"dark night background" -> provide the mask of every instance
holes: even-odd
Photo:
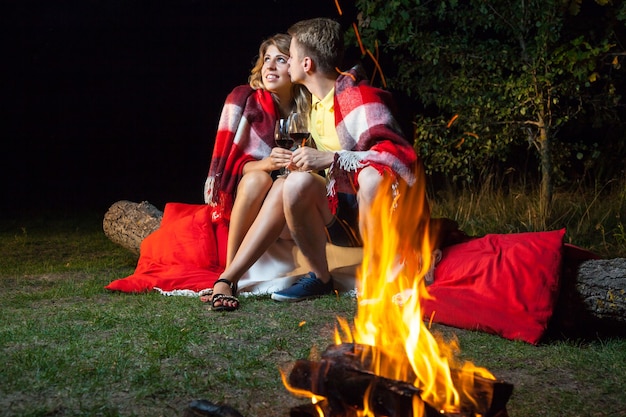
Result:
[[[148,201],[160,208],[168,201],[200,203],[220,111],[226,95],[236,85],[245,84],[261,40],[277,32],[285,32],[289,25],[300,19],[321,16],[337,18],[347,27],[351,22],[348,12],[340,18],[333,0],[302,1],[284,0],[187,0],[165,1],[103,0],[12,0],[3,4],[3,64],[2,155],[0,169],[2,192],[0,214],[6,216],[24,211],[59,209],[106,211],[117,200]]]

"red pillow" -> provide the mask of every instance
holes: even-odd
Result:
[[[434,282],[427,288],[434,300],[424,300],[422,304],[425,319],[429,318],[434,311],[433,321],[460,328],[485,331],[512,340],[520,340],[536,345],[546,330],[558,296],[565,229],[552,231],[509,234],[491,234],[445,248],[440,262],[435,269]]]
[[[141,241],[140,256],[135,272],[130,276],[111,282],[105,289],[126,292],[144,292],[159,289],[166,292],[178,290],[188,290],[197,292],[211,287],[224,269],[226,246],[228,230],[226,225],[221,223],[211,223],[210,218],[210,206],[203,204],[168,203],[165,207],[161,227]]]

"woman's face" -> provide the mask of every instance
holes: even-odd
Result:
[[[278,48],[274,45],[270,45],[266,51],[263,59],[264,61],[262,69],[262,81],[266,90],[279,94],[282,92],[289,92],[292,84],[288,71],[289,66],[288,63],[289,56],[280,52]]]

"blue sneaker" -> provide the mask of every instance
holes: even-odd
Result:
[[[271,298],[276,301],[294,302],[319,297],[325,295],[331,294],[333,290],[333,284],[332,279],[327,283],[322,282],[313,272],[309,272],[301,277],[299,280],[290,287],[272,294]]]

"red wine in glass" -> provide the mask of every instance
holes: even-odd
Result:
[[[294,141],[289,137],[288,132],[288,123],[287,119],[277,119],[276,122],[274,132],[274,138],[276,145],[282,148],[287,149],[291,149],[294,145]],[[288,169],[283,167],[279,170],[280,172],[280,176],[285,176],[289,173]]]
[[[280,138],[275,140],[276,144],[280,147],[286,149],[291,149],[294,145],[294,140],[289,137],[282,137]]]
[[[274,135],[275,143],[280,147],[286,149],[291,149],[294,144],[293,140],[289,137],[287,129],[288,128],[287,123],[287,119],[277,119],[275,126]]]
[[[292,142],[299,145],[304,144],[308,141],[310,134],[309,132],[290,132],[289,135],[292,140]]]
[[[292,113],[288,119],[288,131],[289,135],[294,141],[294,145],[299,146],[301,145],[304,146],[310,135],[308,124],[308,113]]]

